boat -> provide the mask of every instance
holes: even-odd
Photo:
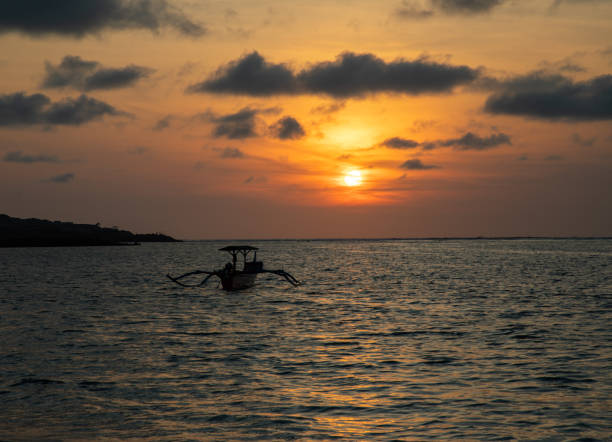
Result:
[[[301,282],[284,270],[269,270],[264,268],[263,262],[257,260],[257,247],[245,245],[234,245],[221,248],[218,250],[227,252],[231,255],[232,261],[228,263],[221,269],[209,271],[203,270],[197,270],[186,273],[175,278],[169,274],[165,275],[172,281],[184,287],[196,287],[203,286],[210,278],[214,276],[218,277],[224,290],[231,291],[246,289],[254,286],[258,274],[265,273],[269,273],[278,275],[282,277],[288,282],[295,287],[301,285]],[[204,274],[208,275],[199,283],[195,284],[189,284],[182,281],[183,278]],[[243,264],[242,269],[238,269],[238,254],[242,255]],[[249,254],[253,253],[252,260],[249,260]]]

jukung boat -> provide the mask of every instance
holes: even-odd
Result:
[[[177,277],[173,277],[169,274],[165,275],[172,281],[184,287],[196,287],[204,285],[212,276],[217,276],[220,280],[224,290],[231,291],[244,289],[252,287],[255,283],[257,275],[261,273],[271,273],[284,277],[292,286],[297,286],[301,284],[297,279],[287,272],[283,270],[272,270],[264,269],[263,262],[257,260],[257,247],[243,245],[241,246],[227,246],[218,250],[228,252],[232,257],[232,263],[228,262],[222,269],[210,271],[198,270],[186,273]],[[195,284],[187,284],[181,281],[181,279],[198,274],[204,274],[208,275],[199,283]],[[237,266],[238,254],[241,254],[243,258],[243,267],[240,271]],[[253,251],[253,256],[252,260],[248,260],[248,255]]]

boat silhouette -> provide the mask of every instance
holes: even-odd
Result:
[[[195,270],[173,278],[170,274],[165,275],[172,281],[184,287],[198,287],[204,285],[211,277],[215,276],[220,279],[223,289],[229,291],[239,290],[249,288],[254,286],[258,274],[265,273],[275,274],[281,276],[293,286],[300,286],[301,282],[284,270],[268,270],[263,267],[263,262],[257,260],[257,247],[245,245],[239,246],[226,246],[218,250],[228,252],[232,257],[232,262],[229,262],[221,269],[209,271],[203,270]],[[181,279],[198,274],[204,274],[208,275],[199,283],[195,284],[187,284],[181,281]],[[243,266],[241,270],[237,267],[238,254],[241,254],[243,258]],[[248,260],[248,255],[253,251],[253,256],[252,260]]]

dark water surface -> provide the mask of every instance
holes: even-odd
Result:
[[[137,247],[0,249],[0,440],[68,440],[133,438],[163,440],[362,439],[405,440],[441,439],[498,440],[612,440],[612,240],[481,240],[477,241],[284,241],[254,242],[267,268],[284,268],[306,283],[295,289],[276,276],[260,277],[256,288],[234,293],[222,292],[212,280],[204,289],[184,289],[163,278],[167,272],[177,274],[196,268],[219,268],[228,259],[216,250],[227,242],[196,242],[176,244],[147,244]]]

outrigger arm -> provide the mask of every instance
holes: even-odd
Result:
[[[177,277],[173,277],[169,274],[166,275],[168,278],[177,284],[184,287],[199,287],[205,284],[211,276],[216,276],[222,279],[224,275],[223,270],[211,271],[207,271],[197,270],[190,272],[186,273]],[[289,273],[283,270],[273,270],[261,269],[255,273],[270,273],[275,274],[281,276],[292,285],[295,287],[301,285],[301,282],[299,281]],[[199,283],[195,284],[186,284],[180,281],[180,279],[197,274],[204,274],[208,275]]]
[[[287,272],[283,270],[271,270],[263,269],[262,268],[261,273],[270,273],[278,275],[284,277],[289,283],[295,287],[301,285],[301,282],[297,280],[297,279]]]
[[[177,277],[173,277],[169,274],[166,275],[169,279],[181,286],[186,287],[198,287],[204,285],[211,276],[217,276],[221,278],[221,271],[205,271],[197,270],[190,272],[186,273]],[[188,276],[195,275],[198,274],[208,274],[199,284],[186,284],[178,280]]]

